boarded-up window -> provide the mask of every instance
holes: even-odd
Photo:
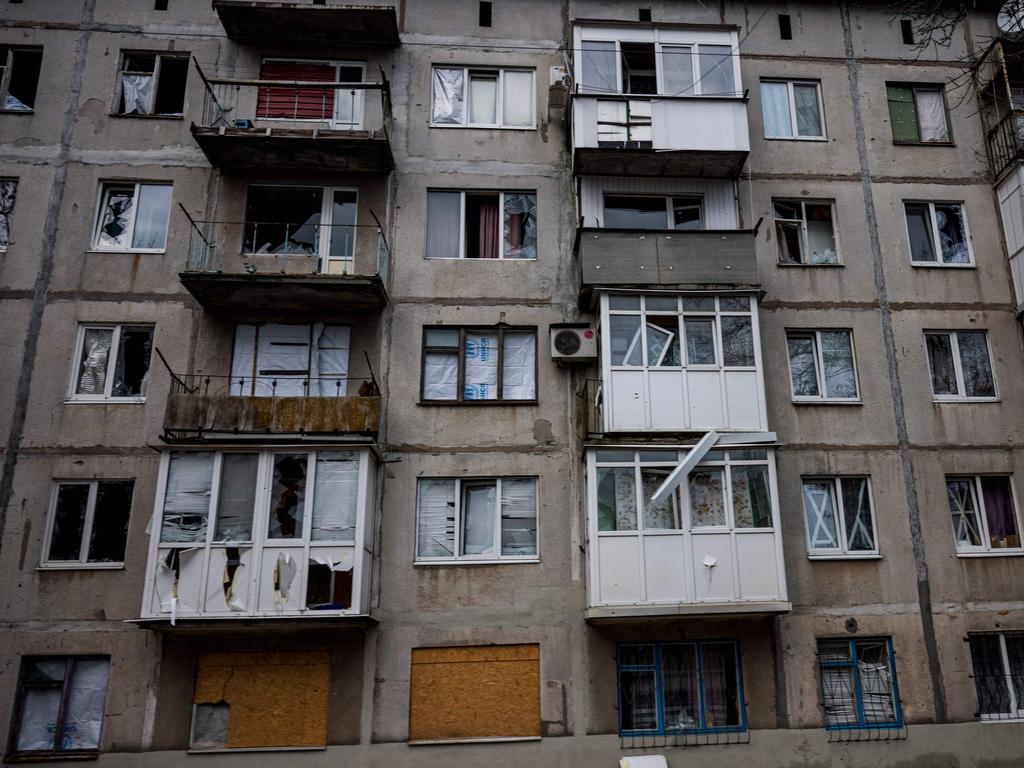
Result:
[[[199,657],[194,699],[194,710],[190,744],[193,749],[226,749],[272,747],[321,747],[326,745],[329,683],[329,653],[325,651],[290,651],[286,652],[245,652],[204,654]]]
[[[429,741],[540,737],[540,657],[538,644],[479,646],[413,649],[410,690],[410,742]]]

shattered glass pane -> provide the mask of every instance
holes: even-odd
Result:
[[[134,186],[126,187],[115,187],[109,186],[105,188],[96,243],[97,247],[123,249],[128,247],[128,231],[130,227],[132,209],[134,201]]]

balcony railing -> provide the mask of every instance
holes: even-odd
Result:
[[[987,147],[993,175],[997,178],[1013,163],[1024,158],[1024,110],[1011,110],[993,127],[987,133]]]

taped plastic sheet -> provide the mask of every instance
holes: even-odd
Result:
[[[503,479],[501,483],[501,554],[512,556],[531,556],[537,554],[537,506],[536,479]]]
[[[253,453],[225,453],[222,455],[221,474],[214,540],[230,542],[246,542],[251,540],[258,471],[259,454]]]
[[[150,74],[134,74],[122,73],[122,86],[124,101],[123,114],[150,114],[152,110],[152,100],[154,92],[154,77]]]
[[[285,552],[278,552],[273,574],[275,601],[275,606],[279,609],[283,608],[288,599],[292,585],[298,570],[296,561],[292,554]]]
[[[944,142],[949,140],[946,118],[945,103],[942,91],[936,90],[915,90],[914,94],[917,111],[921,141],[928,142]]]
[[[463,484],[462,505],[462,517],[461,554],[470,555],[494,555],[495,526],[497,493],[495,481],[466,483]]]
[[[438,67],[433,70],[432,94],[433,92],[432,122],[444,124],[463,124],[465,116],[464,93],[464,70],[460,68],[444,68]]]
[[[498,363],[498,336],[497,332],[487,333],[466,332],[465,337],[464,355],[465,359],[465,374],[463,396],[465,400],[490,400],[497,399]]]
[[[317,454],[315,476],[311,536],[311,540],[354,541],[357,508],[360,459],[358,454],[353,452],[322,451]]]
[[[453,557],[455,553],[455,481],[443,479],[420,479],[418,485],[417,528],[417,556],[426,558],[433,557]]]
[[[253,395],[253,376],[256,351],[255,346],[256,342],[257,326],[249,324],[237,324],[235,330],[235,337],[232,358],[230,394],[236,396],[248,396]]]
[[[426,352],[424,360],[424,400],[456,400],[458,389],[458,357],[456,353],[433,352]]]
[[[511,259],[536,259],[537,247],[536,196],[531,194],[504,193],[504,222],[503,227],[504,249],[504,257]]]
[[[84,331],[81,357],[76,394],[99,395],[105,394],[105,385],[113,334],[113,329],[89,328]]]
[[[54,749],[54,741],[61,699],[61,690],[57,688],[27,689],[22,702],[16,747],[17,752],[42,751],[50,751]]]
[[[169,459],[167,481],[161,529],[161,542],[201,542],[205,540],[212,485],[213,465],[213,454],[209,452],[171,452]]]
[[[315,341],[315,353],[312,359],[314,369],[310,372],[315,379],[310,393],[321,396],[347,396],[347,381],[349,361],[351,329],[347,326],[317,324],[313,325],[313,337]]]
[[[256,396],[304,396],[306,392],[310,362],[310,325],[268,324],[260,325],[257,343],[257,365]]]
[[[213,703],[198,703],[194,705],[190,748],[195,749],[222,749],[227,747],[227,735],[230,707],[228,703],[222,701]]]
[[[94,750],[99,748],[99,744],[109,672],[109,662],[105,659],[81,659],[74,662],[66,708],[63,736],[63,749],[78,750]]]
[[[505,332],[504,339],[502,382],[503,388],[503,400],[533,400],[536,396],[536,335],[532,332]],[[468,360],[467,362],[467,382],[468,380]]]

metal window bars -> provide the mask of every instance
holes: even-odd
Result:
[[[191,395],[203,397],[229,396],[244,397],[265,397],[279,399],[286,397],[342,397],[347,396],[380,397],[380,389],[374,377],[352,377],[339,375],[309,376],[302,374],[258,374],[254,376],[241,376],[194,374],[178,374],[168,370],[171,376],[170,395]]]

